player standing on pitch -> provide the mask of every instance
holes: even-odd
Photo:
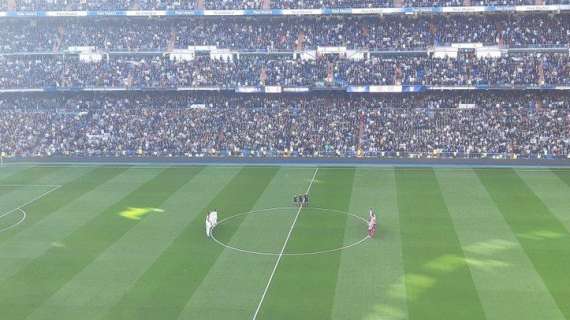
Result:
[[[213,228],[217,225],[218,215],[217,210],[216,210],[209,212],[206,216],[205,226],[206,230],[206,234],[208,238],[210,238],[212,233]]]
[[[376,215],[373,209],[371,207],[369,210],[368,235],[371,238],[375,236],[377,226],[375,225],[377,224]]]

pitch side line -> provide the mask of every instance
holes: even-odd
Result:
[[[282,248],[279,254],[273,269],[263,293],[253,316],[252,320],[256,320],[258,314],[269,288],[275,273],[285,250],[297,220],[303,207],[301,205],[297,212],[293,222],[290,228]],[[315,171],[308,187],[305,193],[309,194],[311,188],[316,176],[318,172],[318,166]]]

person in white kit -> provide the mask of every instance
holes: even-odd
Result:
[[[213,228],[217,225],[218,218],[218,214],[217,210],[213,210],[207,214],[205,224],[206,230],[206,234],[208,238],[211,237],[212,232]]]
[[[370,207],[369,212],[368,232],[370,238],[374,237],[376,233],[377,226],[375,225],[377,224],[376,215],[373,209],[371,208]]]

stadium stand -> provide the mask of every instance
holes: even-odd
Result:
[[[269,1],[259,0],[203,0],[199,1],[189,0],[94,0],[87,1],[81,0],[46,0],[42,1],[34,0],[7,0],[0,6],[1,10],[14,10],[25,11],[48,10],[58,11],[63,10],[161,10],[208,9],[224,10],[233,9],[258,9],[267,8],[290,9],[346,8],[366,8],[389,7],[425,7],[448,6],[490,6],[519,5],[554,4],[567,3],[567,0],[273,0]]]
[[[566,14],[551,16],[541,14],[516,16],[439,16],[401,17],[391,16],[380,19],[371,17],[296,18],[220,19],[203,18],[189,19],[171,19],[154,18],[133,19],[101,18],[93,20],[70,19],[58,20],[26,20],[14,19],[0,25],[0,31],[3,36],[0,40],[0,51],[4,53],[21,52],[53,52],[63,51],[69,47],[92,46],[105,51],[129,51],[168,50],[169,46],[183,50],[189,46],[215,46],[220,49],[245,50],[267,50],[271,51],[305,49],[315,49],[320,46],[342,46],[351,49],[382,50],[397,50],[426,49],[430,47],[449,45],[453,43],[477,43],[505,48],[551,47],[565,47],[569,43],[570,31],[570,16]]]
[[[0,18],[0,133],[3,157],[75,156],[80,157],[394,157],[472,157],[556,159],[570,158],[570,18],[567,11],[550,5],[566,5],[567,1],[502,0],[453,0],[447,1],[399,0],[363,1],[341,0],[159,1],[155,0],[37,1],[4,1]],[[319,11],[306,15],[247,16],[251,9],[393,8],[436,7],[427,14],[396,14],[384,16]],[[497,8],[501,6],[514,12],[442,13],[441,7]],[[173,10],[221,9],[212,16],[170,16]],[[71,16],[24,16],[24,11],[69,11]],[[78,15],[83,10],[111,10],[109,16]],[[245,10],[243,16],[215,17],[229,10]],[[136,10],[172,10],[157,18],[152,14]]]
[[[240,86],[338,86],[344,83],[351,85],[459,85],[570,85],[570,62],[568,54],[544,53],[497,58],[480,58],[469,56],[458,58],[411,57],[373,58],[360,61],[340,58],[334,55],[311,60],[294,59],[281,56],[276,57],[262,56],[244,56],[238,59],[212,59],[208,57],[198,57],[192,60],[178,60],[160,56],[151,57],[121,56],[90,63],[82,62],[76,58],[44,57],[30,56],[0,59],[0,89],[57,87],[66,88],[91,87],[115,87],[164,88],[218,86],[234,88]]]
[[[290,156],[295,157],[423,157],[434,158],[445,157],[546,158],[566,158],[570,149],[570,100],[567,95],[491,94],[464,95],[450,94],[419,95],[404,97],[398,94],[379,97],[338,95],[281,97],[221,95],[190,96],[174,94],[131,94],[96,98],[81,95],[31,98],[11,97],[0,101],[3,112],[0,128],[5,155],[22,157],[41,156],[197,157],[212,156],[264,157]]]

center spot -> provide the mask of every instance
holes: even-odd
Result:
[[[300,255],[324,253],[338,251],[361,243],[366,240],[366,220],[350,213],[329,209],[308,207],[310,208],[303,208],[296,222],[283,255]],[[279,255],[282,249],[298,210],[295,206],[286,208],[272,208],[235,215],[223,218],[214,231],[215,241],[221,245],[245,253],[271,255]]]

